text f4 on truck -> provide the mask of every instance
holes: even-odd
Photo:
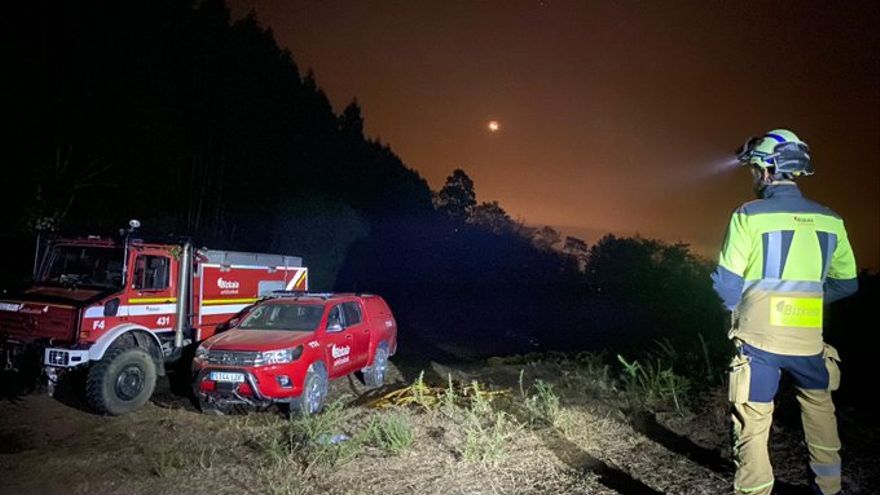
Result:
[[[184,346],[211,337],[219,326],[263,296],[278,290],[307,290],[308,274],[300,257],[203,249],[195,250],[190,242],[151,242],[126,236],[123,240],[91,237],[58,239],[48,242],[38,255],[33,285],[19,295],[0,299],[0,352],[6,367],[24,368],[34,365],[27,360],[40,355],[51,393],[61,374],[75,367],[87,367],[86,396],[91,406],[105,414],[123,414],[138,408],[151,397],[158,375],[164,375],[166,363],[176,360]]]

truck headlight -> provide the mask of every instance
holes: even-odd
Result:
[[[299,358],[303,351],[303,346],[299,346],[295,348],[269,351],[261,352],[254,362],[255,367],[256,366],[279,364],[289,363]]]

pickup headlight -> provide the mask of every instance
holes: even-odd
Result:
[[[254,366],[259,366],[268,365],[289,363],[294,361],[302,355],[303,350],[303,346],[299,346],[295,348],[261,352],[254,361]]]
[[[203,360],[207,359],[210,351],[201,345],[196,349],[195,354],[195,359]]]

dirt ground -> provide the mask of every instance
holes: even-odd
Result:
[[[701,413],[635,411],[608,382],[578,371],[577,367],[547,362],[448,367],[431,363],[425,379],[440,381],[448,374],[463,382],[475,379],[500,389],[517,390],[521,374],[530,383],[539,378],[553,384],[562,404],[556,425],[517,428],[498,460],[486,464],[463,459],[461,446],[465,439],[461,425],[448,417],[411,408],[393,409],[413,427],[414,443],[403,454],[393,455],[371,446],[362,447],[342,466],[295,465],[272,461],[265,439],[285,421],[276,412],[264,412],[221,417],[204,416],[165,384],[145,408],[123,417],[99,417],[74,402],[65,403],[38,393],[0,402],[0,494],[137,494],[194,493],[377,494],[532,494],[717,495],[730,493],[732,466],[727,454],[727,427],[722,397],[706,400]],[[880,464],[877,429],[857,421],[855,412],[842,409],[841,428],[845,449],[847,494],[871,494],[880,492],[877,469]],[[796,404],[783,404],[773,432],[773,455],[779,481],[778,494],[805,493],[805,451],[797,423]],[[365,390],[354,381],[339,380],[334,387],[334,396],[350,405],[351,419],[344,432],[352,434],[372,419],[390,413],[360,406]]]

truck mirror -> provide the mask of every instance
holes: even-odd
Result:
[[[342,330],[342,325],[338,322],[328,323],[327,330],[329,332],[338,332]]]

